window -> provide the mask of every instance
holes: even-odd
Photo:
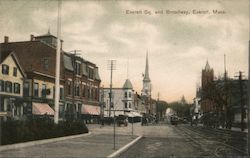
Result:
[[[75,73],[78,75],[80,75],[80,63],[77,63],[76,61],[75,68]]]
[[[12,93],[12,83],[8,81],[6,81],[5,84],[5,92]]]
[[[4,92],[4,81],[2,80],[0,80],[0,92]]]
[[[49,59],[45,58],[41,61],[43,62],[43,66],[44,70],[48,70],[49,68]]]
[[[30,86],[29,82],[25,82],[24,84],[23,93],[24,96],[29,96]]]
[[[17,68],[15,66],[13,69],[13,76],[15,76],[16,78],[17,74]]]
[[[87,87],[87,97],[90,98],[90,89],[91,88]]]
[[[62,86],[61,88],[60,86],[60,99],[61,101],[64,97],[63,98],[64,92]]]
[[[14,83],[14,93],[16,94],[20,94],[20,84],[18,83]]]
[[[129,108],[131,108],[131,103],[129,101]]]
[[[88,68],[88,76],[90,79],[94,79],[94,69],[90,68]]]
[[[97,96],[99,96],[98,89],[96,89],[95,92],[95,98],[97,101],[99,97]]]
[[[82,96],[85,97],[86,95],[86,85],[83,85],[82,88]]]
[[[131,92],[129,92],[129,98],[131,98]]]
[[[68,95],[69,95],[73,94],[71,92],[72,87],[71,89],[72,81],[69,81],[68,79],[67,86],[67,91]]]
[[[124,93],[125,98],[127,98],[127,92]]]
[[[4,64],[2,66],[2,74],[8,75],[9,73],[9,66]]]
[[[34,96],[37,97],[39,96],[38,93],[39,86],[38,83],[34,83]]]
[[[74,88],[75,90],[75,96],[80,96],[80,89],[79,84],[76,84]]]
[[[42,88],[41,95],[43,98],[46,98],[46,84],[42,84]]]
[[[125,108],[127,108],[127,102],[125,102]]]

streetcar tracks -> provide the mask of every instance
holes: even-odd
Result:
[[[185,134],[189,135],[189,139],[190,137],[196,144],[199,143],[202,148],[202,146],[205,142],[208,146],[209,145],[208,143],[209,141],[203,141],[202,144],[198,141],[199,139],[210,140],[208,139],[213,140],[209,142],[211,142],[215,143],[219,146],[214,150],[214,154],[213,155],[217,157],[220,157],[220,155],[219,153],[224,150],[225,151],[229,150],[228,149],[228,148],[232,150],[232,149],[235,150],[240,153],[246,155],[247,153],[241,149],[238,148],[234,146],[227,144],[223,142],[221,142],[226,140],[226,143],[228,139],[233,138],[230,134],[223,134],[220,130],[220,134],[217,134],[213,133],[215,135],[212,137],[206,137],[206,135],[212,135],[212,133],[214,131],[204,131],[204,130],[197,132],[199,131],[195,131],[195,129],[191,129],[181,126],[183,127],[179,127]],[[201,138],[197,138],[197,140],[196,140],[192,138],[195,133],[196,137],[197,135]],[[223,140],[221,141],[217,141],[219,140]],[[227,153],[229,152],[225,152],[223,153]],[[214,132],[216,132],[215,130]],[[204,133],[201,133],[202,132]]]

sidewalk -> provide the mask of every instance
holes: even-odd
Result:
[[[116,140],[116,150],[113,149],[113,132],[111,127],[102,127],[101,130],[99,125],[90,125],[90,130],[92,134],[89,135],[71,139],[50,143],[40,145],[36,145],[32,146],[9,150],[0,152],[0,157],[5,157],[3,158],[9,157],[13,158],[14,157],[38,157],[36,158],[44,157],[48,158],[63,157],[63,158],[74,157],[78,158],[83,157],[106,157],[113,153],[120,148],[124,146],[136,138],[138,136],[131,136],[130,133],[125,132],[121,133],[119,128],[117,131]],[[104,132],[101,132],[102,128]]]

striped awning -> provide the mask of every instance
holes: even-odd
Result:
[[[46,115],[44,114],[49,115],[54,115],[54,111],[48,104],[44,103],[37,103],[33,102],[32,105],[32,114],[37,115]]]
[[[82,114],[98,115],[100,115],[100,107],[99,106],[89,105],[82,105]]]

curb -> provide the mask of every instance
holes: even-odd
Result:
[[[40,140],[33,141],[21,143],[13,144],[0,146],[0,152],[3,151],[16,149],[26,147],[32,146],[45,144],[49,143],[53,143],[54,142],[66,140],[70,139],[77,138],[85,136],[91,135],[91,132],[86,133],[77,135],[73,135],[69,136],[61,137],[48,139]]]
[[[120,155],[124,152],[130,147],[133,145],[142,138],[144,137],[142,136],[138,136],[137,138],[132,141],[121,148],[110,155],[106,157],[108,158],[112,158],[116,157]]]

